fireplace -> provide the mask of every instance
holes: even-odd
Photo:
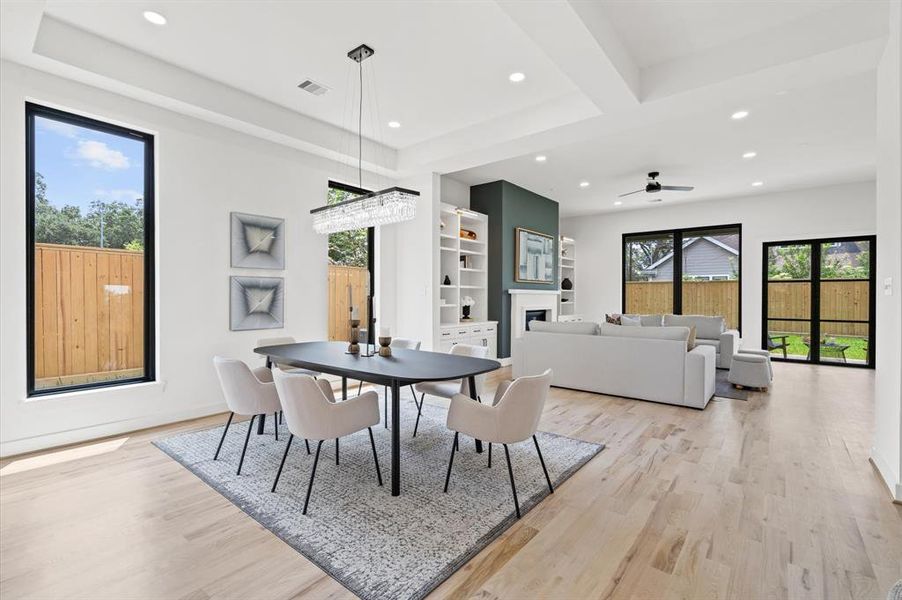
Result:
[[[547,309],[536,309],[534,310],[525,310],[525,321],[524,323],[525,331],[530,331],[530,323],[533,321],[547,321]]]

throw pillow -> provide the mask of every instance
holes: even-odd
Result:
[[[617,325],[621,325],[621,315],[618,315],[606,314],[606,322],[612,324]]]
[[[689,329],[689,336],[687,342],[687,351],[691,351],[696,345],[696,326],[692,325]]]
[[[624,326],[631,326],[638,327],[642,326],[640,318],[629,317],[625,315],[620,315],[620,324]]]

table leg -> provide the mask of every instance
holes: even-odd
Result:
[[[469,376],[468,381],[468,385],[470,393],[470,396],[473,401],[477,401],[477,392],[475,380],[475,376]],[[476,438],[475,443],[477,453],[482,453],[483,451],[482,441]]]
[[[398,380],[392,380],[391,386],[392,398],[392,404],[391,417],[392,421],[391,432],[391,445],[392,449],[391,464],[391,496],[400,496],[400,410],[399,406],[400,400],[400,386]]]
[[[257,429],[257,434],[261,436],[264,432],[266,414],[261,414],[258,422]],[[273,365],[271,359],[267,355],[266,362],[266,367],[271,369]]]
[[[347,379],[346,377],[342,377],[342,400],[344,401],[348,399],[347,392],[348,394],[347,385]]]

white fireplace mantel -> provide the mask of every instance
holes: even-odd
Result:
[[[559,290],[526,289],[507,289],[511,297],[510,323],[511,341],[512,348],[515,339],[521,337],[525,330],[525,319],[527,310],[546,310],[546,321],[557,321],[558,315],[558,302]]]

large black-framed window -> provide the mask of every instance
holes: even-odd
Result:
[[[147,133],[33,103],[26,103],[26,262],[27,396],[36,396],[155,380],[154,193],[154,137]]]
[[[365,291],[360,284],[360,275],[352,269],[367,268],[369,290],[375,290],[375,227],[370,227],[365,229],[341,232],[329,235],[329,257],[330,265],[350,268],[347,272],[329,274],[332,278],[344,278],[335,285],[330,284],[330,296],[329,300],[330,322],[338,321],[339,326],[335,332],[330,331],[329,337],[344,340],[346,333],[343,323],[346,318],[347,300],[342,290],[344,285],[351,285],[353,292],[353,303],[359,308],[362,321],[361,327],[365,329],[367,307],[364,295]],[[360,195],[369,194],[370,190],[331,180],[328,183],[329,191],[328,204],[338,203]],[[368,332],[368,343],[375,343],[374,332]],[[334,289],[342,288],[336,293]]]
[[[728,328],[741,330],[742,316],[741,288],[742,278],[742,224],[721,225],[629,233],[622,235],[622,288],[621,311],[630,314],[699,314],[725,317]]]
[[[782,361],[870,368],[874,368],[876,281],[876,236],[849,236],[767,242],[763,244],[762,311],[761,347],[769,349],[774,360]]]

